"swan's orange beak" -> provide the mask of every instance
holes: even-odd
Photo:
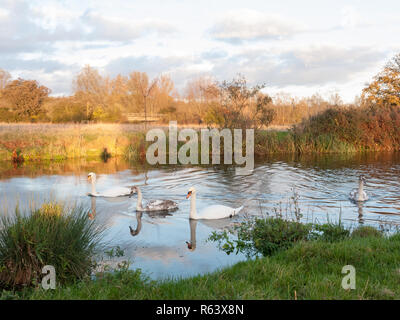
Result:
[[[91,180],[91,176],[90,175],[86,178],[90,181]]]
[[[187,200],[192,194],[192,191],[189,191],[186,197]]]

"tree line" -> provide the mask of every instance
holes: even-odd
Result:
[[[362,106],[368,104],[400,106],[400,54],[396,54],[362,91],[361,96],[351,105],[345,105],[338,94],[333,94],[326,100],[318,94],[303,98],[296,98],[283,94],[278,94],[272,97],[264,92],[265,85],[249,86],[245,78],[239,75],[231,81],[219,82],[205,76],[189,80],[182,93],[179,95],[170,76],[164,75],[151,79],[145,72],[134,71],[126,76],[118,75],[114,78],[103,76],[94,68],[87,65],[78,73],[73,81],[73,92],[71,96],[55,97],[50,96],[51,90],[35,80],[13,79],[8,71],[0,69],[0,122],[7,122],[115,122],[122,123],[128,121],[127,114],[132,113],[142,113],[148,116],[155,114],[161,115],[161,121],[176,120],[180,123],[212,124],[223,127],[237,126],[242,127],[261,127],[271,124],[288,125],[299,122],[333,106],[340,107]]]

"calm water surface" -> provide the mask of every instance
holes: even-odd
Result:
[[[185,197],[188,189],[194,185],[197,190],[197,209],[216,203],[236,207],[245,205],[242,215],[273,214],[277,211],[290,215],[294,205],[291,199],[296,192],[304,221],[336,221],[340,218],[344,223],[355,226],[361,223],[392,229],[400,224],[400,154],[382,154],[362,155],[334,155],[296,158],[288,157],[266,159],[257,162],[253,174],[246,176],[236,176],[233,167],[151,167],[132,165],[119,159],[112,159],[106,163],[98,161],[80,161],[56,163],[26,164],[16,169],[9,163],[0,163],[0,197],[4,215],[13,211],[17,202],[23,210],[33,201],[38,205],[45,200],[56,199],[82,203],[91,208],[95,216],[96,223],[106,226],[106,241],[111,246],[120,246],[132,263],[132,268],[140,268],[152,278],[178,277],[210,272],[245,259],[242,255],[228,255],[218,250],[215,244],[205,241],[212,231],[222,229],[238,221],[242,217],[212,221],[189,221],[189,201]],[[97,191],[114,186],[140,185],[144,199],[172,199],[179,203],[179,210],[167,215],[135,214],[136,197],[111,199],[91,198],[86,195],[90,190],[90,185],[87,181],[87,172],[97,172]],[[348,200],[348,193],[357,186],[360,173],[367,177],[366,190],[371,199],[364,204],[358,206]],[[130,235],[129,226],[138,231],[136,236]],[[185,241],[191,241],[194,247],[189,251]]]

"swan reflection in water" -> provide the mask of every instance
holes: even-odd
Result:
[[[190,242],[186,241],[187,247],[190,251],[195,251],[196,247],[196,231],[197,223],[198,221],[193,219],[189,219],[190,229]]]
[[[363,217],[363,207],[364,203],[363,202],[359,202],[357,203],[358,209],[358,220],[360,224],[364,224],[365,221]]]
[[[136,229],[134,229],[130,226],[129,225],[130,233],[133,236],[137,236],[140,232],[142,228],[142,220],[143,212],[138,211],[136,212],[136,216],[137,224]],[[167,212],[163,211],[161,212],[146,212],[146,213],[151,219],[160,218],[166,218],[167,216],[171,216],[173,215]]]
[[[223,230],[235,223],[232,219],[228,218],[224,219],[208,220],[203,220],[189,219],[190,233],[190,241],[186,241],[186,243],[188,250],[192,252],[195,251],[196,247],[196,230],[198,222],[199,221],[206,226],[213,230]]]
[[[91,197],[91,209],[88,214],[88,216],[90,220],[94,220],[94,219],[96,216],[96,197]]]
[[[90,197],[91,199],[91,208],[88,214],[88,218],[91,220],[94,220],[96,216],[96,205],[97,197]],[[120,203],[126,200],[121,197],[119,198],[103,198],[102,201],[105,201],[113,203]]]

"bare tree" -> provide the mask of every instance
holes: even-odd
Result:
[[[150,82],[146,73],[142,72],[132,72],[129,76],[129,80],[128,80],[130,88],[136,93],[139,94],[142,101],[143,108],[145,116],[145,127],[147,122],[147,111],[148,99],[157,86],[158,81],[157,77]]]
[[[97,70],[93,68],[88,65],[86,65],[79,73],[74,81],[74,87],[75,95],[78,99],[83,100],[86,107],[86,112],[88,121],[91,118],[95,107],[100,106],[105,108],[105,100],[107,96],[107,80],[102,77]]]
[[[6,86],[9,81],[10,81],[11,77],[10,73],[2,69],[0,69],[0,90],[3,90]]]

